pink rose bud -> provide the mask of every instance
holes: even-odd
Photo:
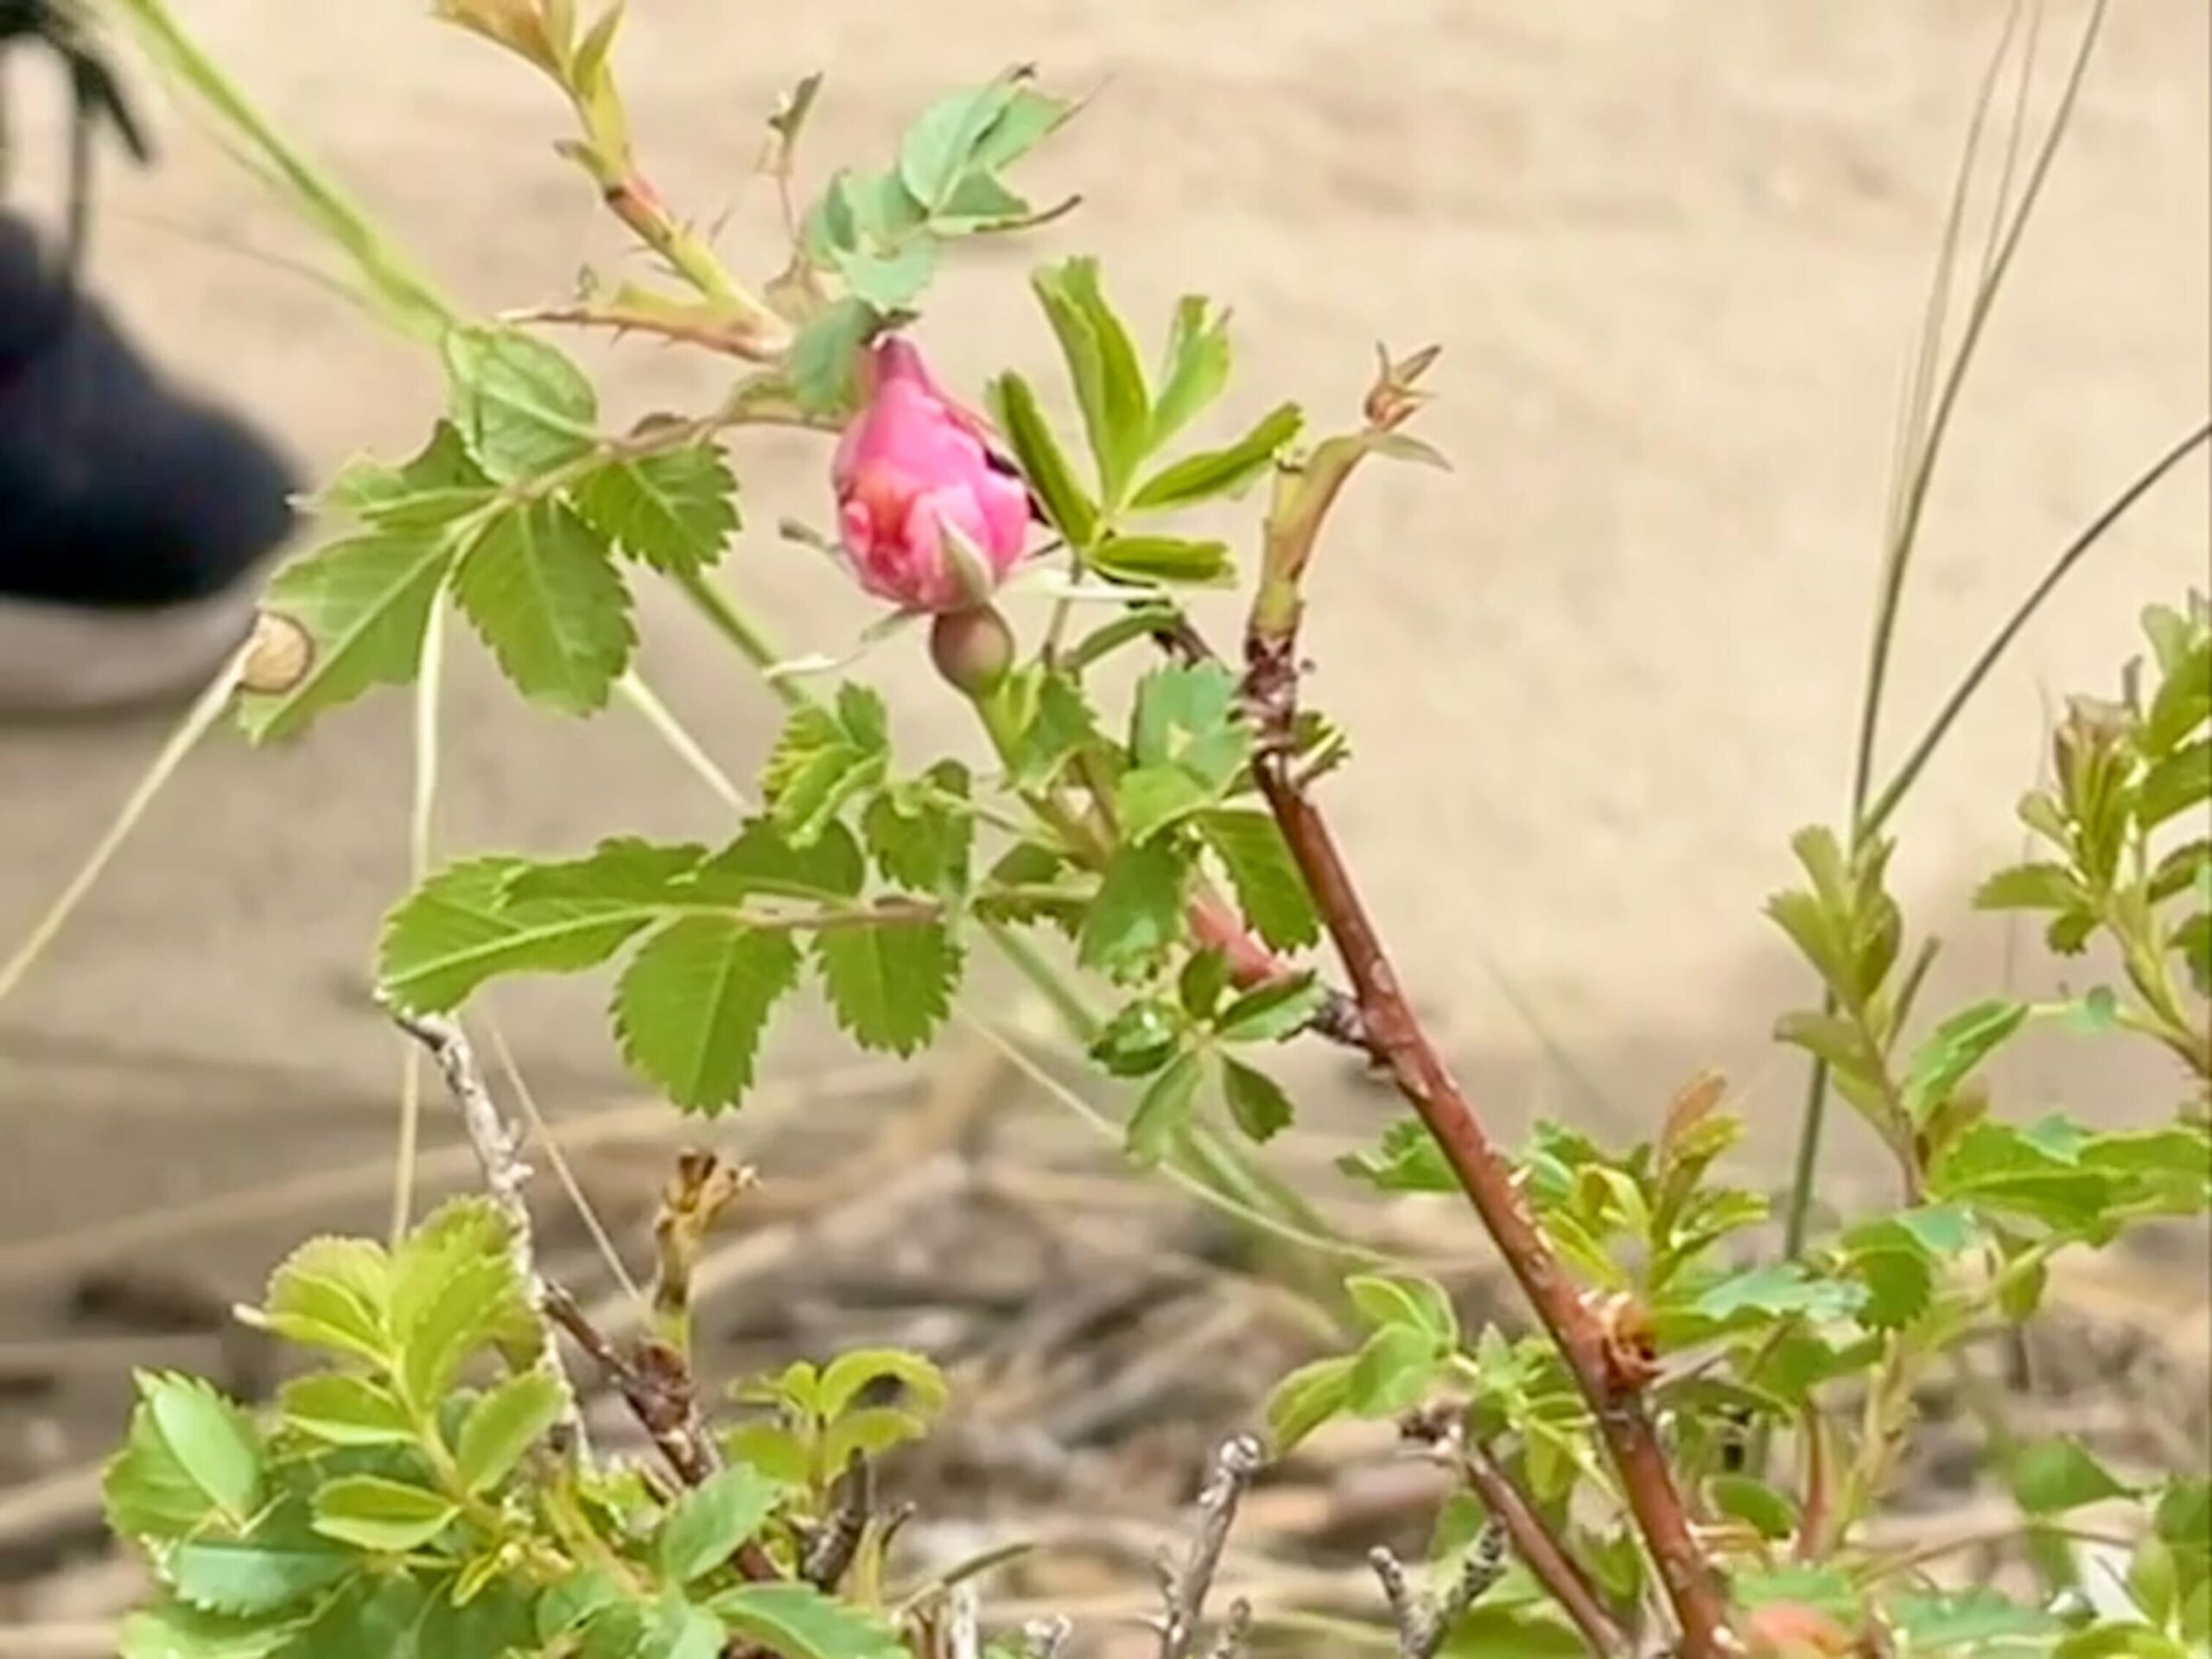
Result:
[[[971,608],[982,603],[1021,556],[1030,523],[1029,494],[1018,475],[990,450],[982,423],[942,392],[912,342],[893,334],[874,346],[863,369],[868,397],[842,437],[832,466],[842,544],[862,588],[910,611],[939,613]]]

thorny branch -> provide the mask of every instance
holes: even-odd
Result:
[[[1603,1321],[1566,1271],[1513,1180],[1512,1172],[1409,1002],[1326,820],[1288,766],[1298,702],[1298,638],[1304,607],[1302,583],[1325,517],[1354,467],[1368,454],[1389,448],[1423,398],[1416,383],[1434,354],[1424,352],[1396,364],[1385,358],[1359,434],[1325,441],[1300,467],[1283,473],[1269,513],[1262,576],[1246,632],[1244,699],[1260,729],[1254,774],[1306,881],[1353,985],[1366,1034],[1401,1091],[1429,1130],[1516,1280],[1560,1350],[1592,1412],[1681,1629],[1683,1659],[1716,1659],[1734,1649],[1721,1588],[1697,1539],[1641,1393],[1648,1379],[1620,1366]]]
[[[508,1224],[509,1248],[518,1274],[534,1308],[547,1312],[555,1294],[537,1268],[532,1220],[523,1192],[532,1172],[521,1157],[521,1136],[504,1118],[492,1096],[465,1033],[457,1022],[442,1015],[410,1014],[388,1003],[393,1021],[429,1053],[459,1110],[467,1138],[476,1156],[487,1192]],[[556,1430],[555,1445],[570,1455],[587,1458],[588,1450],[573,1389],[568,1390],[571,1403]],[[535,1366],[567,1385],[556,1338],[550,1324],[545,1325]]]

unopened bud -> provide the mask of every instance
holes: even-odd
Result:
[[[986,696],[998,686],[1014,664],[1016,645],[1009,626],[993,607],[982,606],[941,613],[933,619],[930,639],[931,657],[943,678],[973,698]]]

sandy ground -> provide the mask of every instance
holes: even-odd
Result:
[[[937,89],[1025,56],[1099,99],[1033,181],[1088,197],[1064,227],[958,261],[927,325],[949,378],[969,386],[1008,359],[1048,372],[1049,341],[1019,282],[1029,260],[1094,248],[1121,300],[1154,327],[1188,286],[1233,302],[1244,346],[1232,416],[1287,396],[1349,414],[1376,340],[1449,344],[1428,433],[1458,467],[1364,480],[1331,539],[1311,632],[1315,691],[1360,740],[1332,800],[1408,972],[1474,1069],[1526,1108],[1571,1100],[1560,1053],[1631,1124],[1705,1061],[1737,1071],[1769,1146],[1780,1144],[1800,1073],[1764,1036],[1802,986],[1757,912],[1794,827],[1840,810],[1898,386],[1974,87],[2004,10],[1995,0],[1647,0],[1536,8],[1503,0],[956,0],[925,6],[651,0],[636,7],[623,58],[652,169],[703,219],[734,203],[725,247],[765,267],[770,202],[747,170],[777,86],[816,66],[832,72],[811,157],[868,156]],[[408,712],[386,696],[270,754],[220,739],[194,758],[57,949],[0,1016],[0,1231],[23,1241],[384,1145],[397,1052],[363,998],[367,942],[404,879]],[[1902,737],[2063,542],[2205,408],[2208,373],[2208,11],[2197,0],[2120,0],[1934,499],[1897,675]],[[623,258],[581,185],[549,152],[562,111],[518,67],[429,22],[416,0],[191,0],[181,9],[244,83],[469,303],[486,309],[561,296],[580,261]],[[178,111],[158,111],[165,164],[106,194],[98,280],[167,364],[258,414],[315,469],[419,436],[437,401],[429,365],[283,263],[314,249]],[[2144,604],[2206,574],[2209,476],[2201,459],[2126,524],[2025,640],[1929,779],[1906,819],[1900,879],[1915,918],[1956,933],[1955,963],[1987,976],[2006,956],[2004,930],[1960,914],[1969,881],[2018,844],[2010,803],[2034,779],[2042,696],[2108,686]],[[443,845],[575,849],[612,830],[713,834],[715,804],[623,714],[573,726],[521,712],[465,646],[449,717]],[[166,717],[0,729],[0,942],[27,928],[144,766]],[[838,648],[867,616],[834,576],[765,528],[823,508],[819,452],[781,440],[745,452],[752,531],[728,567],[798,651]],[[748,772],[773,731],[769,705],[686,615],[651,607],[645,667],[728,767]],[[623,1085],[588,984],[509,999],[505,1017],[543,1092],[556,1104],[604,1099]],[[2074,1082],[2088,1104],[2126,1117],[2166,1097],[2155,1071],[2082,1070],[2055,1049],[2013,1074],[2023,1108]],[[716,370],[636,347],[606,359],[616,406],[702,405]],[[900,716],[916,744],[957,738],[956,712],[893,648],[868,670],[912,690]],[[787,1071],[837,1053],[829,1037],[798,1030],[774,1058]],[[2077,13],[2059,4],[2044,57],[2055,71]]]

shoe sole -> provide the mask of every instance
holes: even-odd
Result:
[[[0,717],[81,714],[151,702],[200,689],[249,637],[255,620],[259,584],[257,580],[207,597],[148,611],[96,611],[84,607],[0,597]]]

